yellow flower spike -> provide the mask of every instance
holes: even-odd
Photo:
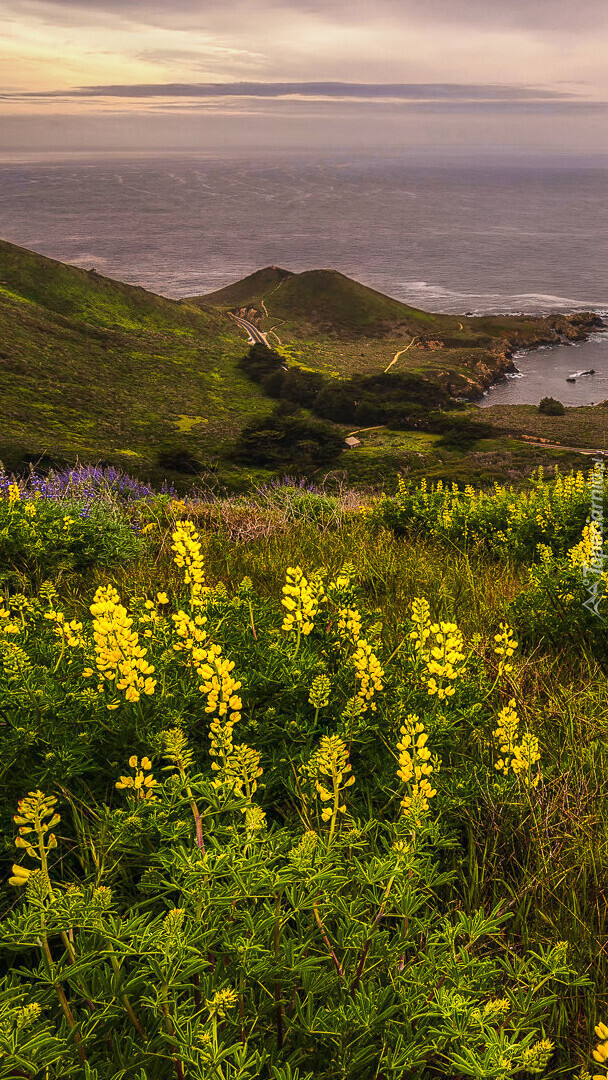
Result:
[[[348,607],[341,607],[338,612],[337,627],[341,635],[355,644],[359,641],[361,635],[362,623],[361,617],[357,609]]]
[[[57,799],[53,796],[47,796],[40,790],[32,791],[18,802],[17,813],[13,818],[18,826],[18,835],[15,839],[15,846],[26,851],[27,855],[40,862],[40,868],[44,876],[48,878],[47,853],[57,847],[57,839],[50,830],[61,821],[60,815],[55,810]],[[25,868],[14,865],[13,870],[13,878],[10,883],[14,885],[25,883],[16,879],[25,877],[27,882],[31,872]]]
[[[414,627],[409,636],[413,643],[416,652],[423,660],[428,658],[427,642],[430,635],[430,607],[426,598],[415,598],[411,605],[411,616]]]
[[[226,757],[225,764],[219,775],[213,782],[215,787],[228,787],[236,794],[250,800],[257,789],[257,781],[263,773],[260,763],[260,753],[245,744],[239,744],[233,748],[232,752]]]
[[[172,535],[175,564],[184,571],[184,583],[190,587],[190,602],[193,607],[200,606],[204,601],[204,596],[209,590],[205,585],[204,564],[199,537],[192,522],[185,520],[176,522],[176,528]]]
[[[413,807],[418,813],[429,809],[429,802],[437,793],[428,779],[437,766],[430,765],[431,753],[426,745],[428,736],[417,714],[409,714],[400,728],[400,740],[397,744],[398,758],[398,767],[397,776],[409,789],[402,799],[401,807],[405,816],[413,812]]]
[[[539,774],[534,775],[533,771],[540,759],[538,739],[530,733],[526,732],[520,737],[518,716],[515,708],[516,704],[515,700],[511,699],[506,707],[501,710],[498,717],[498,727],[492,732],[499,745],[501,755],[497,760],[494,767],[504,775],[508,774],[510,770],[525,783],[527,787],[537,787],[539,782]]]
[[[361,638],[357,643],[353,659],[358,686],[356,696],[363,713],[369,709],[376,711],[375,695],[382,691],[384,672],[372,648],[365,639]]]
[[[310,580],[305,577],[301,568],[297,566],[288,568],[286,572],[286,583],[283,588],[283,598],[281,602],[286,611],[282,626],[283,631],[289,633],[295,631],[299,645],[300,635],[309,636],[313,631],[315,618],[318,613],[320,604],[325,600],[325,590],[319,577],[312,576]]]
[[[608,1026],[601,1021],[594,1029],[597,1036],[600,1040],[604,1040],[608,1039]]]
[[[340,798],[346,789],[355,783],[355,777],[347,774],[352,773],[352,767],[348,760],[348,750],[344,741],[337,736],[325,736],[321,737],[318,749],[314,752],[306,766],[301,771],[313,781],[314,789],[321,803],[331,804],[321,808],[321,816],[323,823],[331,822],[329,832],[328,843],[332,840],[337,824],[338,814],[346,814],[346,805]]]
[[[194,620],[185,612],[181,610],[171,616],[174,624],[174,630],[179,640],[173,644],[173,650],[177,652],[182,651],[187,652],[191,652],[205,640],[205,634],[201,628],[207,623],[207,618],[198,614]]]
[[[509,673],[513,670],[513,666],[508,661],[513,655],[518,646],[518,642],[514,638],[513,630],[505,623],[499,623],[499,633],[494,635],[494,640],[496,644],[494,648],[494,653],[499,657],[498,678],[504,673]]]
[[[158,605],[166,605],[170,603],[169,598],[165,592],[157,592],[156,597]]]
[[[94,617],[93,632],[96,654],[96,662],[100,691],[104,689],[106,683],[114,683],[117,690],[123,690],[127,701],[138,702],[146,684],[146,677],[152,675],[154,667],[147,662],[145,649],[140,645],[137,633],[131,629],[133,624],[116,591],[112,586],[98,588],[90,610]],[[105,704],[110,711],[119,707],[120,699],[115,697]],[[156,682],[152,679],[148,684],[154,689]]]
[[[327,706],[329,702],[331,690],[331,680],[326,676],[322,675],[316,677],[311,684],[308,700],[313,707],[318,710]]]
[[[463,638],[455,623],[442,622],[429,625],[425,649],[421,656],[425,660],[427,692],[430,697],[436,695],[439,701],[454,695],[455,691],[454,683],[461,677],[465,669],[463,646]]]
[[[228,1009],[234,1007],[238,1001],[238,993],[234,990],[230,988],[226,988],[215,993],[212,998],[206,1000],[205,1005],[209,1012],[210,1017],[216,1017],[220,1019],[224,1019]]]

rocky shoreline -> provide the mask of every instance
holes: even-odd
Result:
[[[457,391],[459,399],[474,402],[478,401],[487,390],[505,380],[506,376],[518,372],[513,357],[517,354],[527,353],[544,346],[554,346],[579,343],[588,340],[592,333],[604,331],[608,332],[608,325],[596,312],[578,312],[570,315],[548,315],[542,320],[546,325],[546,331],[540,330],[537,336],[531,339],[528,335],[525,345],[515,337],[506,341],[502,347],[487,353],[484,358],[475,365],[475,377],[466,379],[468,386]]]

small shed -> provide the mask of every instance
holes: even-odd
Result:
[[[351,436],[345,439],[345,445],[349,448],[354,448],[361,445],[361,441],[355,437]]]

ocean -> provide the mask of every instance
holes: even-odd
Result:
[[[234,155],[202,153],[187,155],[4,155],[0,160],[0,237],[50,256],[177,298],[209,292],[269,264],[295,270],[331,267],[410,304],[430,310],[462,313],[513,312],[540,313],[591,309],[608,315],[608,167],[594,166],[489,163],[449,164],[413,162],[402,156],[372,157],[351,155],[277,154]],[[538,401],[546,384],[565,404],[586,404],[608,397],[608,338],[599,336],[577,349],[544,350],[520,361],[524,378],[508,380],[485,398],[487,405],[500,390],[501,401]],[[566,385],[563,369],[596,368],[596,376]]]

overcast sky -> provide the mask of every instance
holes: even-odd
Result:
[[[608,152],[608,4],[601,0],[349,0],[4,0],[0,17],[0,146],[7,149],[158,148],[211,149],[229,147],[377,148],[468,151],[483,148],[494,152],[539,150],[571,155]]]

